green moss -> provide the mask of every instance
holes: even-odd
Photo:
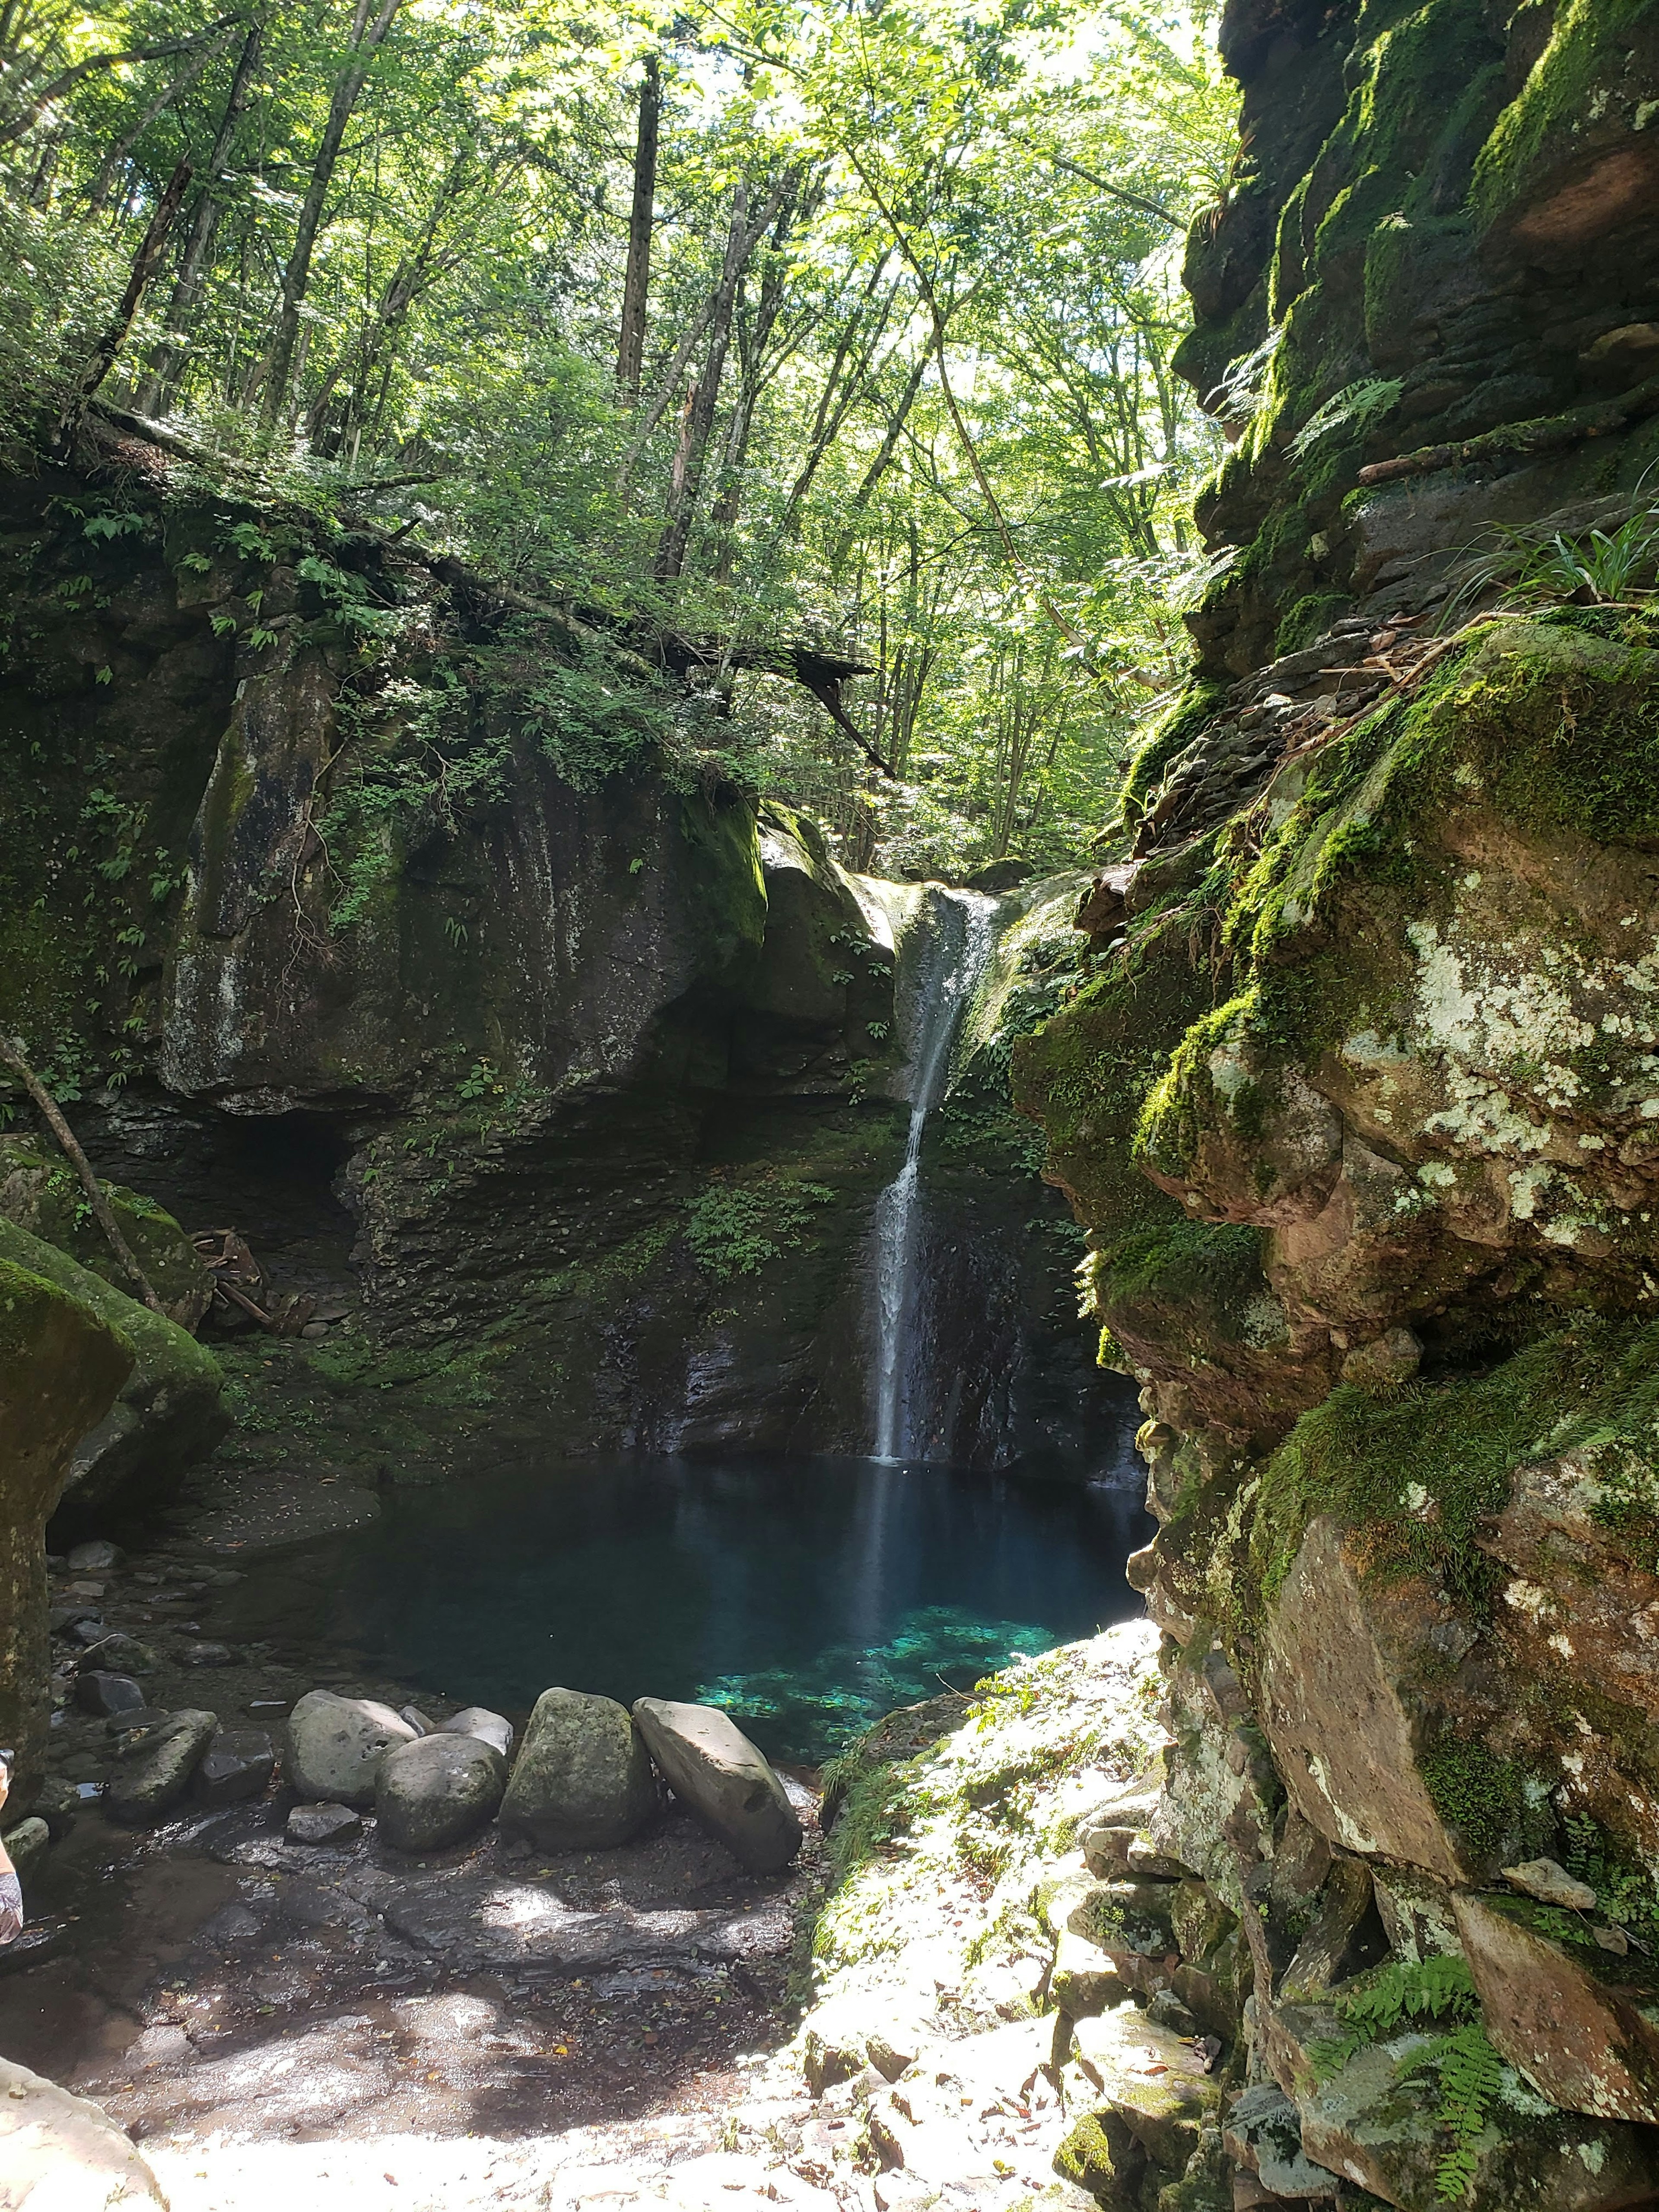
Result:
[[[1152,724],[1130,762],[1121,795],[1124,821],[1131,825],[1146,812],[1146,803],[1169,763],[1192,742],[1219,708],[1225,696],[1223,687],[1207,683],[1192,685]]]
[[[55,1247],[28,1234],[10,1222],[0,1218],[0,1256],[47,1278],[91,1310],[107,1325],[131,1341],[149,1376],[167,1378],[170,1392],[217,1392],[223,1378],[211,1354],[184,1329],[129,1297]]]
[[[1305,595],[1293,602],[1280,621],[1273,648],[1275,655],[1297,652],[1324,634],[1339,617],[1348,611],[1353,602],[1345,594],[1328,592]]]
[[[1502,1509],[1516,1468],[1596,1440],[1648,1460],[1659,1412],[1659,1325],[1589,1320],[1531,1343],[1487,1375],[1438,1384],[1416,1384],[1385,1398],[1346,1384],[1301,1419],[1264,1469],[1255,1501],[1248,1548],[1254,1580],[1270,1600],[1288,1574],[1310,1522],[1320,1513],[1334,1513],[1360,1535],[1364,1572],[1389,1577],[1425,1571],[1440,1576],[1454,1595],[1481,1610],[1489,1603],[1496,1571],[1474,1541],[1482,1518]]]
[[[1227,1306],[1244,1301],[1261,1289],[1261,1232],[1253,1226],[1194,1221],[1178,1215],[1171,1219],[1136,1230],[1114,1242],[1100,1255],[1097,1276],[1102,1303],[1153,1297],[1173,1304],[1199,1303]]]
[[[1515,1761],[1498,1757],[1477,1739],[1443,1741],[1422,1756],[1419,1769],[1436,1808],[1477,1858],[1488,1858],[1512,1849],[1541,1848],[1554,1824],[1547,1809],[1540,1817],[1528,1792],[1528,1771]]]

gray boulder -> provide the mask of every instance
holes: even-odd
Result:
[[[58,2208],[58,2212],[167,2212],[167,2201],[150,2168],[117,2123],[90,2100],[75,2096],[14,2061],[0,2057],[0,2174],[3,2174],[6,2205]]]
[[[106,1717],[137,1711],[148,1706],[147,1692],[134,1677],[103,1670],[82,1668],[77,1674],[76,1684],[76,1703],[83,1711]]]
[[[217,1807],[242,1802],[262,1795],[275,1769],[275,1752],[270,1735],[258,1731],[221,1731],[215,1735],[194,1777],[194,1794],[202,1803]]]
[[[209,1711],[188,1709],[170,1714],[155,1730],[137,1735],[118,1753],[105,1793],[104,1808],[111,1819],[136,1823],[158,1817],[183,1799],[217,1729],[217,1717]]]
[[[285,1836],[289,1842],[312,1845],[337,1844],[353,1841],[362,1833],[362,1821],[357,1811],[338,1803],[296,1804],[289,1812],[285,1826]]]
[[[415,1732],[393,1710],[372,1699],[345,1698],[321,1690],[310,1692],[297,1702],[289,1717],[285,1777],[303,1799],[337,1802],[362,1810],[374,1804],[378,1764],[389,1747],[416,1741]]]
[[[802,1844],[802,1830],[781,1782],[763,1754],[720,1709],[646,1698],[635,1701],[633,1716],[652,1755],[678,1799],[752,1873],[775,1873],[792,1861]]]
[[[107,1540],[95,1540],[79,1543],[69,1552],[65,1564],[69,1571],[73,1574],[106,1572],[118,1569],[125,1556],[118,1546]]]
[[[507,1833],[526,1835],[542,1850],[598,1849],[622,1844],[641,1832],[657,1816],[657,1794],[646,1747],[624,1707],[609,1698],[556,1687],[544,1692],[533,1710],[501,1808],[501,1826]]]
[[[471,1706],[464,1709],[440,1725],[437,1732],[476,1738],[489,1745],[505,1758],[511,1756],[514,1734],[511,1723],[502,1716],[487,1708]]]
[[[507,1781],[507,1765],[500,1752],[474,1736],[439,1732],[386,1751],[380,1764],[375,1800],[381,1840],[405,1852],[437,1851],[463,1840],[487,1824],[499,1808]]]

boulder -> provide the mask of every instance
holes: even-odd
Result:
[[[1249,2087],[1230,2107],[1224,2131],[1224,2145],[1237,2164],[1255,2174],[1275,2197],[1301,2199],[1340,2197],[1344,2183],[1336,2173],[1311,2161],[1303,2150],[1300,2118],[1296,2105],[1272,2081]]]
[[[288,1718],[284,1777],[303,1799],[337,1802],[363,1810],[374,1803],[379,1761],[389,1747],[417,1741],[412,1729],[393,1710],[372,1699],[348,1698],[317,1689],[298,1700]]]
[[[191,1641],[183,1644],[179,1651],[179,1658],[183,1665],[194,1668],[227,1667],[234,1663],[234,1655],[230,1647],[220,1643],[210,1641]]]
[[[125,2133],[95,2103],[76,2096],[10,2059],[0,2058],[0,2203],[11,2212],[167,2212],[167,2203],[150,2168]]]
[[[1060,1933],[1048,1979],[1048,1995],[1056,2009],[1073,2018],[1097,2014],[1124,2002],[1131,1992],[1113,1963],[1097,1946],[1068,1929]]]
[[[1157,2164],[1179,2172],[1197,2148],[1200,2130],[1218,2120],[1221,2100],[1221,2085],[1207,2070],[1204,2057],[1188,2041],[1155,2023],[1131,2002],[1077,2022],[1075,2032],[1079,2063],[1111,2107]]]
[[[210,1712],[188,1709],[170,1714],[155,1730],[140,1735],[118,1753],[105,1793],[105,1808],[111,1819],[137,1823],[159,1817],[183,1799],[217,1729],[217,1717]]]
[[[262,1795],[275,1770],[275,1753],[270,1736],[260,1731],[221,1731],[215,1735],[194,1778],[194,1794],[202,1803],[216,1807],[243,1802]]]
[[[118,1495],[124,1503],[161,1495],[216,1443],[231,1425],[221,1401],[222,1376],[215,1359],[184,1328],[155,1312],[61,1250],[0,1217],[0,1256],[58,1286],[125,1337],[137,1359],[112,1408],[75,1443],[60,1512],[78,1517],[100,1510]]]
[[[82,1710],[97,1716],[108,1717],[143,1709],[148,1705],[147,1694],[138,1681],[131,1676],[97,1668],[80,1670],[76,1681],[76,1702]]]
[[[504,1717],[489,1709],[470,1705],[440,1724],[436,1732],[472,1737],[489,1744],[505,1759],[511,1755],[514,1735],[513,1726]]]
[[[22,1809],[42,1780],[51,1706],[51,1656],[45,1528],[63,1489],[76,1440],[111,1404],[134,1363],[131,1343],[39,1272],[14,1265],[0,1255],[0,1741],[15,1753],[16,1809]]]
[[[1136,2212],[1142,2203],[1141,2183],[1146,2170],[1146,2154],[1113,2107],[1107,2106],[1077,2121],[1062,2141],[1054,2160],[1054,2172],[1075,2188],[1086,2192],[1104,2212]]]
[[[27,1819],[5,1832],[3,1837],[4,1848],[20,1880],[26,1882],[33,1871],[43,1860],[51,1843],[51,1831],[45,1819],[37,1816]]]
[[[495,1747],[471,1735],[434,1733],[386,1751],[379,1766],[375,1802],[381,1840],[407,1853],[441,1850],[472,1835],[493,1818],[501,1803],[508,1775],[505,1759]]]
[[[309,1845],[340,1844],[355,1840],[362,1833],[362,1821],[358,1813],[348,1806],[337,1803],[298,1804],[290,1810],[285,1826],[285,1836],[289,1842]]]
[[[125,1556],[120,1547],[106,1540],[94,1540],[78,1544],[70,1549],[64,1562],[68,1571],[74,1575],[105,1573],[116,1570],[122,1565]]]
[[[555,1686],[541,1694],[533,1711],[500,1811],[504,1832],[523,1835],[544,1850],[605,1848],[625,1842],[642,1831],[658,1814],[657,1792],[643,1738],[622,1705],[608,1698]]]
[[[1467,1882],[1498,1856],[1486,1838],[1479,1847],[1455,1830],[1437,1805],[1425,1773],[1425,1754],[1444,1737],[1449,1677],[1444,1654],[1468,1655],[1475,1642],[1443,1594],[1426,1577],[1364,1580],[1359,1574],[1342,1523],[1322,1514],[1310,1526],[1268,1618],[1263,1660],[1261,1719],[1280,1773],[1300,1814],[1334,1846],[1406,1863],[1450,1885]]]
[[[781,1870],[799,1851],[803,1832],[780,1781],[761,1752],[742,1734],[728,1714],[716,1708],[647,1698],[636,1700],[633,1714],[648,1749],[676,1796],[751,1873],[768,1874]]]
[[[1462,1893],[1454,1899],[1458,1930],[1481,2003],[1488,2033],[1497,2050],[1553,2104],[1570,2111],[1652,2124],[1659,2124],[1659,1971],[1633,1951],[1622,1956],[1587,1942],[1563,1942],[1553,1929],[1562,1916],[1518,1897]]]

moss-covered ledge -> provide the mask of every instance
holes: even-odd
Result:
[[[159,1495],[225,1434],[231,1424],[220,1402],[223,1379],[216,1359],[183,1328],[128,1297],[63,1251],[0,1218],[0,1261],[52,1285],[122,1338],[134,1356],[119,1396],[89,1418],[76,1437],[64,1498],[65,1510],[79,1520],[119,1496],[125,1501]]]
[[[25,1811],[40,1784],[50,1711],[45,1527],[63,1488],[76,1442],[106,1414],[136,1362],[131,1341],[58,1284],[0,1254],[0,1742],[18,1755],[18,1788],[12,1809]]]

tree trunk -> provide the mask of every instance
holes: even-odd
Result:
[[[143,291],[164,248],[192,173],[189,161],[179,163],[155,209],[136,256],[125,289],[113,318],[96,343],[62,417],[59,429],[67,429],[86,402],[106,378],[130,329]]]
[[[637,404],[642,370],[653,228],[659,136],[662,100],[659,57],[648,55],[641,90],[626,273],[621,317],[617,377],[619,390],[631,404]]]
[[[378,50],[391,27],[401,0],[380,0],[378,12],[368,20],[371,0],[356,0],[349,58],[336,82],[328,118],[313,167],[312,177],[301,211],[295,242],[283,275],[281,307],[265,366],[263,417],[266,426],[275,428],[288,413],[300,318],[324,205],[348,125]]]
[[[150,413],[165,404],[180,372],[183,347],[197,305],[221,213],[215,187],[228,164],[238,123],[252,96],[264,30],[264,21],[256,21],[244,41],[196,206],[166,316],[163,338],[152,356],[135,403],[140,413]]]
[[[88,188],[88,210],[94,214],[102,211],[118,174],[142,137],[160,114],[176,102],[229,41],[229,27],[210,44],[202,48],[177,76],[146,107],[137,120],[106,154]]]
[[[662,580],[680,576],[729,343],[737,291],[755,234],[747,228],[747,190],[740,181],[736,188],[724,262],[711,313],[708,349],[702,372],[690,395],[677,453],[668,507],[668,520],[659,543],[653,573]]]
[[[733,411],[722,458],[716,494],[710,510],[710,521],[720,540],[715,576],[721,586],[730,583],[735,560],[734,528],[740,508],[743,470],[760,396],[768,375],[766,354],[785,299],[785,270],[780,252],[790,227],[793,209],[786,207],[773,232],[774,255],[764,272],[754,324],[746,341],[739,318],[740,393]]]
[[[436,257],[435,246],[445,213],[462,194],[471,164],[471,148],[465,147],[458,153],[441,185],[413,253],[403,257],[367,325],[330,369],[307,414],[304,432],[308,441],[315,442],[340,380],[349,368],[362,380],[372,374],[376,349],[384,334],[403,319],[433,274],[453,264],[453,257]]]

